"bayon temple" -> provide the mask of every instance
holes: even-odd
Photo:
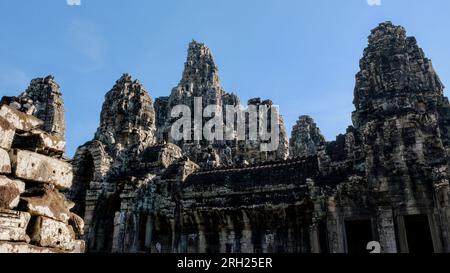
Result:
[[[92,140],[80,146],[72,159],[65,156],[64,107],[60,88],[52,76],[32,80],[29,88],[18,96],[1,98],[0,114],[0,252],[58,252],[208,253],[364,253],[369,242],[378,242],[383,253],[450,252],[450,104],[444,93],[444,87],[430,62],[413,37],[408,37],[404,28],[386,21],[372,30],[357,73],[354,94],[353,124],[333,141],[327,141],[312,118],[301,115],[290,134],[286,131],[282,115],[277,115],[277,149],[263,152],[260,148],[265,139],[198,140],[181,141],[171,138],[171,128],[175,121],[170,112],[177,105],[195,106],[195,98],[202,97],[202,107],[213,104],[219,107],[242,105],[238,95],[225,91],[221,86],[217,66],[208,47],[195,41],[191,42],[181,80],[168,96],[152,99],[146,88],[129,74],[124,74],[106,94],[98,128]],[[247,106],[271,106],[277,103],[267,99],[254,98],[248,101]]]

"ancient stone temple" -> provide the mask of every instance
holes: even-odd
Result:
[[[44,78],[39,78],[32,81],[30,87],[18,97],[2,97],[0,108],[0,253],[79,253],[85,251],[84,241],[75,240],[84,233],[84,223],[82,218],[70,211],[74,207],[74,203],[68,200],[63,193],[72,186],[72,166],[69,161],[64,155],[65,148],[64,129],[64,108],[60,90],[52,76]]]
[[[171,130],[178,117],[171,112],[176,105],[204,108],[213,103],[218,114],[227,105],[236,107],[236,116],[246,111],[237,95],[225,91],[221,86],[217,67],[210,49],[203,44],[193,41],[189,46],[187,59],[180,82],[167,97],[152,99],[144,86],[127,74],[123,75],[106,94],[97,131],[93,139],[79,147],[71,163],[64,155],[64,110],[59,87],[52,77],[33,80],[30,87],[19,97],[2,98],[0,112],[0,252],[81,252],[85,243],[88,252],[205,253],[366,253],[368,245],[380,246],[381,253],[413,253],[450,252],[450,193],[449,189],[450,103],[443,93],[444,88],[431,63],[413,37],[407,37],[404,28],[385,21],[372,31],[362,57],[354,91],[353,125],[333,141],[327,141],[311,117],[301,116],[293,128],[289,142],[281,114],[274,116],[277,121],[278,149],[268,152],[260,149],[263,139],[192,140],[182,141],[172,138]],[[257,98],[249,100],[246,107],[271,107],[275,102]],[[237,130],[222,124],[233,133]]]
[[[224,91],[220,84],[218,69],[215,63],[210,49],[203,44],[193,41],[189,46],[187,59],[182,77],[179,84],[172,91],[169,97],[158,98],[155,103],[158,137],[158,142],[170,142],[180,146],[187,155],[203,167],[231,166],[237,163],[254,163],[275,160],[280,160],[287,159],[288,155],[288,141],[286,132],[283,123],[283,118],[279,115],[280,131],[280,135],[278,149],[272,152],[261,152],[259,148],[260,141],[248,139],[242,140],[235,139],[226,141],[208,141],[203,139],[199,141],[173,141],[170,137],[170,130],[175,119],[171,117],[171,109],[177,105],[185,105],[193,109],[195,108],[195,98],[201,98],[199,104],[202,109],[209,105],[214,105],[225,115],[225,106],[229,105],[234,106],[239,106],[240,100],[237,95]],[[248,101],[248,106],[273,105],[273,101],[255,98]]]

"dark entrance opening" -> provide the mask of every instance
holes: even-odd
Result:
[[[252,233],[252,243],[254,248],[253,251],[255,253],[262,253],[262,239],[263,233],[258,229],[259,230],[254,230]]]
[[[364,254],[369,252],[366,248],[369,242],[373,241],[373,237],[372,224],[370,220],[352,220],[345,222],[346,235],[347,239],[347,247],[348,253],[353,254]]]
[[[320,221],[318,225],[318,231],[320,250],[321,253],[329,253],[328,243],[327,226],[326,222],[324,221]]]
[[[146,214],[142,212],[140,213],[139,222],[138,232],[139,246],[139,250],[142,251],[146,251],[148,250],[146,244],[148,234],[147,233],[147,214]]]
[[[404,216],[404,220],[406,232],[409,253],[433,253],[434,251],[433,244],[429,222],[427,215],[412,215],[408,216]]]
[[[89,152],[84,153],[86,154],[82,154],[80,158],[74,158],[75,161],[79,160],[79,162],[74,170],[74,175],[72,188],[68,194],[69,199],[75,202],[75,207],[71,210],[78,215],[83,218],[85,217],[86,199],[86,194],[90,184],[94,178],[94,170],[95,172],[93,157]]]
[[[226,253],[233,253],[232,248],[233,250],[233,245],[228,243],[226,245]]]
[[[121,198],[120,199],[121,190],[108,197],[102,194],[99,198],[98,204],[95,209],[95,213],[93,216],[92,224],[94,232],[88,241],[89,249],[90,252],[100,252],[102,253],[111,252],[112,248],[113,237],[114,229],[114,223],[115,213],[120,210]]]
[[[206,235],[206,239],[208,246],[207,244],[206,251],[208,253],[220,253],[220,242],[219,233],[210,231]]]

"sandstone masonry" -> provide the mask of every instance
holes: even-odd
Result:
[[[69,210],[73,208],[74,203],[68,200],[61,191],[67,191],[71,186],[73,177],[72,166],[69,161],[64,155],[65,146],[64,133],[64,113],[63,104],[59,87],[54,81],[53,76],[33,80],[29,88],[20,97],[3,97],[0,106],[0,244],[0,253],[79,253],[85,251],[84,241],[76,239],[82,234],[83,221]]]

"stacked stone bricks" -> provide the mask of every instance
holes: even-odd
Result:
[[[84,252],[84,242],[75,239],[83,233],[83,220],[69,211],[75,204],[65,199],[63,192],[70,189],[73,177],[71,164],[64,157],[65,146],[64,131],[64,113],[63,104],[59,87],[54,81],[53,77],[34,79],[29,88],[18,97],[3,97],[0,104],[0,253],[45,253]]]

